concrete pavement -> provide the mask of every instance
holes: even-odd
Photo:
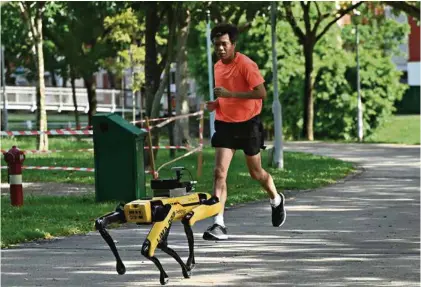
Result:
[[[286,143],[286,150],[302,151],[326,155],[358,163],[364,171],[356,177],[328,187],[287,197],[287,220],[282,228],[272,228],[270,222],[270,208],[268,202],[253,203],[230,209],[226,213],[226,220],[231,240],[223,242],[208,242],[201,239],[202,233],[210,223],[210,219],[198,223],[194,226],[196,258],[197,265],[191,279],[183,279],[179,265],[173,259],[161,252],[156,252],[170,278],[168,286],[420,286],[420,146],[414,146],[311,143]],[[74,236],[48,242],[24,244],[17,248],[2,251],[1,286],[159,286],[159,273],[153,264],[140,254],[140,247],[150,227],[129,226],[109,231],[115,240],[128,272],[121,276],[116,273],[114,257],[98,233],[93,232],[83,236]],[[187,244],[181,224],[175,223],[169,238],[169,244],[185,259],[187,255]]]

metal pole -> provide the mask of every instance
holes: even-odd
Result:
[[[211,41],[210,36],[211,38],[210,21],[210,11],[208,10],[206,11],[207,15],[207,25],[206,29],[207,41],[207,51],[208,69],[208,73],[209,91],[210,101],[214,101],[213,84],[213,67],[212,63],[211,46]],[[210,113],[210,137],[212,137],[215,131],[214,126],[214,117],[215,117],[214,113]]]
[[[141,91],[139,89],[138,93],[139,107],[139,120],[141,121],[143,120],[142,111],[143,110],[142,97]]]
[[[361,95],[360,78],[360,74],[359,53],[359,40],[358,23],[356,26],[356,52],[357,72],[357,92],[358,96],[357,103],[357,113],[358,120],[357,118],[358,124],[358,139],[361,143],[363,140],[363,124],[362,103]]]
[[[124,81],[125,75],[125,69],[124,67],[121,71],[121,81],[120,98],[122,110],[122,116],[124,120],[125,118],[125,113],[124,109],[125,103],[125,79]],[[118,59],[119,62],[123,63],[124,61],[122,57],[120,56]]]
[[[167,100],[168,110],[167,108],[168,113],[168,117],[172,117],[173,116],[172,111],[172,106],[171,87],[171,72],[169,72],[167,78],[168,78],[167,89]],[[172,122],[168,124],[169,138],[169,144],[170,146],[174,146],[174,126],[175,126],[174,122]],[[173,149],[169,149],[170,158],[173,159],[175,158],[175,150]]]
[[[125,118],[125,81],[124,77],[125,79],[125,73],[123,69],[122,73],[121,82],[121,92],[122,104],[121,102],[122,106],[122,116],[124,120]]]
[[[282,136],[283,132],[282,127],[282,108],[279,99],[278,89],[277,70],[277,62],[276,39],[276,14],[277,6],[275,1],[272,1],[271,6],[271,20],[272,42],[272,53],[273,75],[273,89],[274,95],[273,100],[272,111],[274,115],[275,131],[275,139],[273,156],[272,163],[272,167],[276,168],[283,169],[283,147]]]
[[[2,79],[1,77],[2,83],[2,87],[3,107],[3,112],[2,117],[3,115],[2,122],[2,130],[6,131],[7,129],[8,131],[8,117],[7,102],[6,91],[5,72],[5,63],[4,50],[4,46],[1,46],[1,67]]]
[[[135,97],[135,93],[133,88],[134,84],[134,74],[133,59],[131,46],[129,52],[130,57],[131,81],[132,100],[132,121],[134,122],[136,119],[136,108]]]

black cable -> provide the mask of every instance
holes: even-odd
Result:
[[[190,176],[190,178],[193,182],[194,180],[190,171],[186,168],[184,169],[187,170]]]

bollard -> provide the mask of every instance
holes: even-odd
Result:
[[[8,170],[10,189],[11,205],[16,206],[23,206],[23,199],[22,176],[22,164],[25,159],[25,156],[23,152],[19,150],[15,145],[9,151],[4,154],[4,158],[8,165]]]

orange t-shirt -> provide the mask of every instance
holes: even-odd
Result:
[[[229,91],[240,92],[246,92],[251,91],[257,86],[265,82],[261,75],[256,63],[246,56],[238,52],[237,52],[233,61],[229,64],[225,64],[220,60],[214,65],[215,83],[215,87],[223,87]],[[216,120],[227,122],[242,122],[250,119],[261,113],[262,107],[262,99],[225,98],[219,97],[217,100],[220,106],[215,110],[216,116]]]

